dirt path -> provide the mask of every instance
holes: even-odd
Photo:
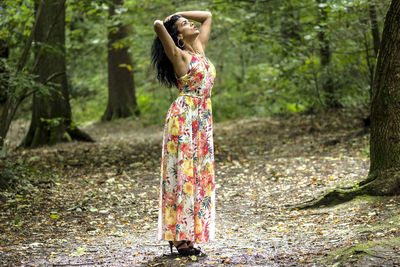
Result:
[[[304,201],[316,196],[335,186],[351,184],[367,176],[369,164],[367,152],[368,135],[340,140],[363,127],[354,116],[342,114],[334,116],[328,114],[318,117],[302,115],[269,119],[252,119],[215,124],[216,174],[218,184],[216,189],[217,239],[201,247],[207,254],[191,258],[170,255],[168,244],[156,240],[158,190],[162,127],[142,127],[136,122],[123,121],[90,126],[86,130],[98,141],[93,144],[73,143],[13,153],[11,157],[17,161],[29,163],[31,167],[31,182],[19,185],[14,191],[4,192],[0,194],[0,258],[4,266],[194,266],[216,265],[277,266],[339,266],[343,265],[360,266],[392,266],[400,261],[399,248],[392,244],[381,245],[380,250],[362,249],[348,256],[345,250],[338,255],[330,256],[335,249],[354,246],[368,241],[393,240],[400,235],[398,213],[399,198],[360,198],[352,202],[334,207],[303,211],[287,209],[287,205]]]

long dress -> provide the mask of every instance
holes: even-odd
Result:
[[[188,73],[178,79],[179,95],[169,108],[166,118],[164,127],[160,181],[158,228],[157,235],[159,240],[173,241],[188,240],[203,243],[214,240],[215,232],[215,184],[214,163],[213,130],[211,101],[210,97],[216,74],[214,65],[203,55],[195,54],[185,51],[192,56]]]

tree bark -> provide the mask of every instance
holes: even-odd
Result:
[[[372,34],[374,47],[375,57],[377,57],[379,49],[380,43],[380,36],[378,20],[377,19],[376,8],[375,4],[370,4],[369,8],[371,27],[371,32]]]
[[[71,110],[69,102],[69,94],[66,73],[65,46],[65,0],[45,0],[42,13],[37,22],[37,28],[34,34],[34,40],[37,45],[35,51],[36,65],[34,69],[34,74],[38,75],[37,81],[44,84],[49,82],[53,83],[52,89],[49,96],[45,96],[41,94],[34,93],[33,100],[31,124],[22,146],[27,147],[34,147],[47,144],[54,144],[61,141],[66,141],[72,139],[87,141],[93,141],[90,136],[84,133],[74,126],[71,119]]]
[[[0,123],[0,149],[3,147],[5,138],[8,130],[8,127],[6,127],[6,121],[4,120],[8,107],[7,109],[9,98],[8,100],[9,91],[8,74],[5,66],[1,60],[0,62],[0,118],[2,119]],[[9,49],[7,43],[4,39],[0,39],[0,59],[7,60],[9,55]]]
[[[369,64],[370,72],[370,99],[372,95],[372,89],[374,82],[374,75],[376,59],[378,55],[380,43],[380,37],[379,26],[377,18],[376,9],[375,5],[373,3],[369,5],[370,22],[371,26],[371,32],[373,40],[374,55],[374,59],[372,63],[369,63]],[[369,54],[367,49],[367,57],[368,63],[369,61]]]
[[[128,25],[117,24],[109,29],[108,38],[108,103],[107,108],[101,119],[107,121],[111,119],[128,117],[134,114],[139,115],[139,111],[136,100],[134,82],[132,61],[128,52],[129,47],[120,42],[129,35],[130,29]],[[109,10],[109,18],[111,19],[116,15],[116,11],[120,6],[122,2],[121,0],[113,0]]]

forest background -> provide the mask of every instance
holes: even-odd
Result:
[[[153,20],[164,18],[172,12],[183,10],[210,10],[213,15],[213,27],[206,55],[215,63],[218,77],[213,93],[213,112],[215,122],[252,116],[266,116],[299,112],[319,112],[331,108],[345,108],[359,111],[364,117],[368,117],[369,98],[374,68],[384,16],[390,1],[358,0],[354,1],[338,0],[333,1],[319,0],[297,1],[293,0],[279,1],[131,1],[78,1],[70,0],[66,2],[65,51],[68,84],[73,121],[78,125],[86,125],[100,120],[106,109],[108,96],[107,65],[108,34],[118,25],[129,25],[129,33],[113,43],[114,48],[127,48],[132,64],[119,64],[119,68],[126,68],[133,74],[134,88],[142,124],[162,124],[167,110],[177,93],[176,88],[168,89],[160,86],[150,65],[150,48],[154,37]],[[33,1],[5,0],[0,6],[1,26],[0,39],[7,41],[9,52],[7,67],[16,69],[35,18]],[[29,119],[33,99],[28,97],[17,111],[15,118]],[[17,76],[14,82],[26,87],[28,81]],[[35,57],[30,52],[25,66],[32,66]],[[110,17],[109,6],[119,4],[114,15]]]

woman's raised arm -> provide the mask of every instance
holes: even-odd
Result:
[[[163,23],[164,22],[160,20],[156,20],[154,23],[154,29],[162,44],[165,52],[167,56],[171,62],[176,62],[176,58],[181,55],[181,51],[175,44],[172,38],[166,29]]]
[[[184,11],[186,12],[181,12],[175,13],[187,18],[185,19],[190,19],[201,23],[200,33],[198,39],[201,45],[202,50],[205,51],[206,46],[208,42],[210,36],[212,20],[212,15],[210,12],[206,11]]]

